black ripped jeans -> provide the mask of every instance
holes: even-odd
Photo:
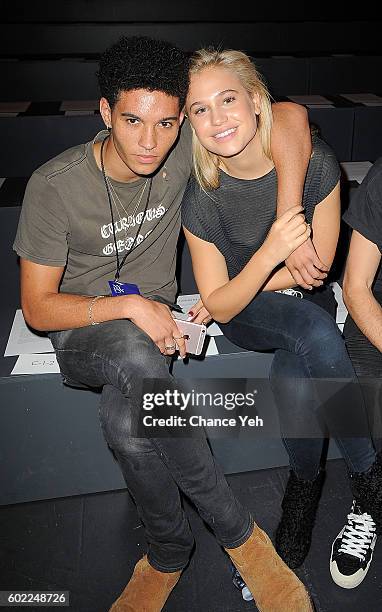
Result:
[[[219,466],[215,462],[203,432],[197,437],[181,437],[146,438],[134,436],[142,400],[142,382],[144,378],[168,379],[170,388],[172,379],[168,369],[168,362],[148,336],[129,320],[116,320],[92,326],[50,334],[64,379],[68,384],[76,382],[93,387],[103,387],[99,415],[105,438],[118,461],[128,488],[135,501],[146,532],[148,544],[148,557],[151,564],[160,571],[170,572],[182,569],[188,562],[194,540],[181,504],[179,489],[195,504],[201,516],[213,530],[220,544],[228,548],[234,548],[245,542],[253,530],[253,519],[232,492]]]

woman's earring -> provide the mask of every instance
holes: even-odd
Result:
[[[107,126],[107,129],[109,133],[111,133],[112,127],[111,126]]]

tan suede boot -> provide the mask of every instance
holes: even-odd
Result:
[[[119,597],[110,608],[110,612],[160,612],[174,587],[179,579],[181,571],[170,573],[161,572],[152,567],[149,563],[146,554],[136,565],[132,576],[126,587]]]
[[[278,555],[269,538],[256,524],[253,532],[247,541],[237,548],[226,550],[255,599],[259,612],[313,612],[313,607],[308,594],[303,584],[297,577],[286,565]]]

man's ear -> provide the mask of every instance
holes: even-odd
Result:
[[[100,110],[100,113],[105,124],[107,128],[111,128],[112,123],[111,116],[111,109],[109,104],[106,98],[102,97],[100,100],[99,106]]]
[[[179,123],[181,126],[183,122],[186,115],[185,113],[185,109],[184,106],[180,113],[179,118]]]

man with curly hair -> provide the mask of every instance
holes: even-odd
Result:
[[[98,76],[101,92],[100,111],[107,129],[97,134],[93,141],[70,148],[35,171],[28,184],[14,248],[21,257],[21,292],[24,317],[33,328],[49,332],[66,383],[102,388],[100,418],[104,436],[119,463],[146,530],[149,551],[138,563],[128,585],[113,607],[113,611],[160,611],[190,557],[194,540],[180,501],[179,488],[190,498],[253,588],[255,598],[263,610],[311,610],[304,587],[277,556],[269,540],[253,522],[251,515],[236,499],[212,456],[204,437],[147,439],[136,436],[144,378],[163,378],[171,385],[168,365],[177,343],[181,356],[185,356],[185,343],[170,313],[176,294],[175,267],[180,221],[180,203],[191,169],[190,130],[186,124],[179,133],[184,116],[183,107],[188,85],[188,55],[169,43],[143,37],[122,38],[102,54]],[[280,204],[289,207],[300,201],[310,150],[310,139],[305,110],[293,105],[276,105],[273,135],[273,153],[279,175]],[[199,302],[193,310],[197,321],[208,320],[207,312]],[[288,151],[281,150],[280,142],[290,142]]]

